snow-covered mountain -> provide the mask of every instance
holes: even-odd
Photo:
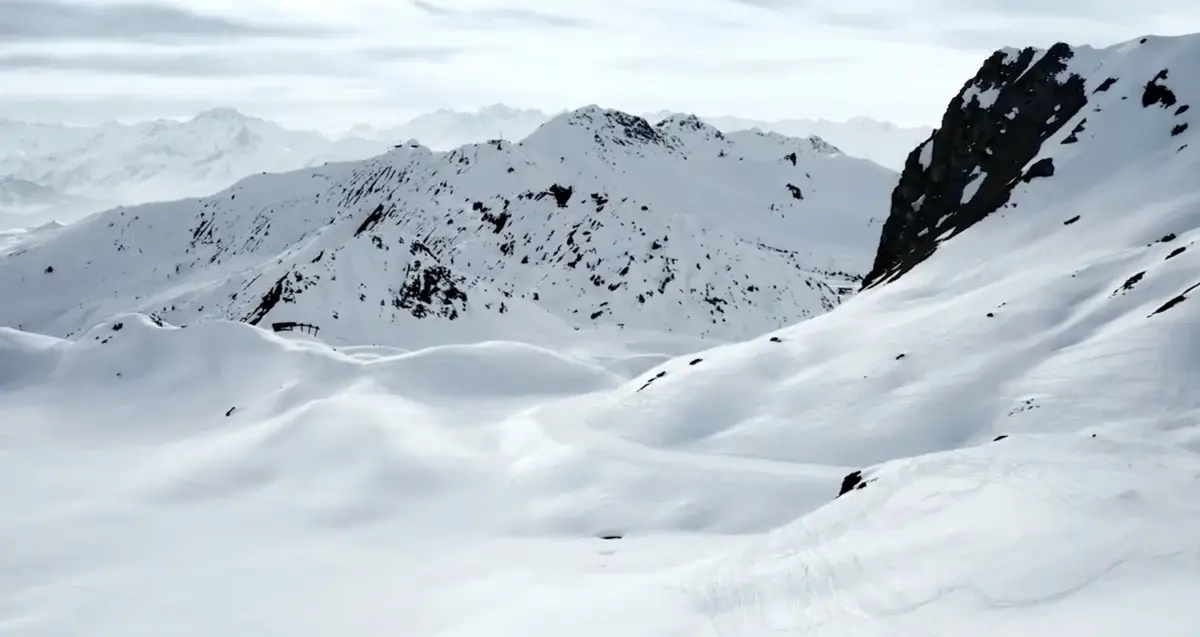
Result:
[[[828,141],[850,155],[865,158],[895,170],[902,170],[906,157],[913,147],[925,141],[933,131],[933,127],[927,126],[903,127],[865,117],[854,117],[844,121],[833,121],[822,118],[817,119],[791,118],[779,120],[763,120],[724,115],[726,116],[701,116],[704,121],[724,131],[752,130],[756,129],[794,137],[819,137]],[[671,111],[660,111],[646,116],[656,120],[670,115]]]
[[[205,111],[186,121],[160,120],[128,125],[112,122],[94,127],[55,125],[0,120],[0,175],[39,184],[62,193],[96,200],[90,211],[120,204],[131,204],[211,194],[251,174],[292,170],[333,160],[364,158],[385,151],[384,144],[349,136],[334,142],[317,133],[287,130],[271,122],[226,108]]]
[[[0,328],[0,546],[6,547],[0,590],[8,631],[17,635],[125,635],[131,626],[178,635],[534,635],[891,637],[897,635],[1193,637],[1200,614],[1200,378],[1199,303],[1200,163],[1195,104],[1200,103],[1200,36],[1142,38],[1107,48],[1067,47],[999,51],[961,88],[931,140],[912,151],[893,196],[864,291],[825,314],[748,340],[658,362],[674,347],[583,330],[570,352],[508,342],[478,342],[401,352],[373,345],[342,347],[226,321],[199,321],[183,329],[140,315],[111,316],[70,341]],[[606,144],[600,159],[652,146]],[[40,241],[57,243],[83,225],[57,230]],[[45,296],[77,293],[44,279]],[[24,256],[0,261],[0,272],[13,272]],[[158,276],[130,267],[127,280]]]
[[[186,121],[159,120],[130,124],[110,122],[97,126],[52,125],[0,119],[0,177],[40,186],[71,200],[70,205],[56,206],[50,216],[66,223],[110,207],[209,195],[249,175],[289,171],[334,162],[367,159],[413,139],[439,152],[493,139],[521,140],[554,116],[538,110],[492,105],[471,113],[444,109],[419,116],[400,126],[378,129],[362,124],[341,137],[328,137],[317,132],[290,130],[275,123],[227,108],[207,110]],[[905,129],[861,118],[842,123],[801,120],[770,122],[725,117],[701,119],[726,132],[755,129],[797,137],[819,136],[850,154],[899,170],[909,148],[928,137],[929,129]],[[654,123],[679,114],[664,111],[646,117]],[[40,217],[28,223],[40,223],[51,217]]]
[[[73,334],[116,312],[140,311],[176,324],[214,317],[265,324],[294,320],[318,325],[331,340],[411,344],[416,336],[452,341],[488,329],[509,337],[535,323],[577,327],[598,324],[722,339],[747,337],[832,309],[865,273],[882,218],[877,218],[897,175],[868,161],[843,155],[825,142],[746,132],[726,135],[690,116],[677,116],[655,125],[621,112],[588,107],[552,119],[519,144],[497,141],[436,153],[413,142],[374,159],[276,175],[255,176],[211,197],[117,209],[89,218],[50,239],[13,254],[0,267],[0,296],[16,300],[0,309],[0,323],[56,335]]]
[[[826,140],[848,154],[868,159],[895,170],[900,170],[909,151],[928,138],[934,128],[928,126],[904,127],[863,117],[855,117],[845,121],[794,118],[779,120],[767,120],[728,116],[710,116],[700,115],[700,119],[724,132],[730,132],[756,129],[788,136],[805,138],[816,136]],[[363,138],[398,142],[415,138],[431,148],[441,150],[491,139],[521,139],[546,121],[557,115],[534,109],[518,109],[503,105],[492,105],[473,112],[467,112],[445,109],[421,115],[402,125],[380,130],[366,125],[354,128],[349,134]],[[641,115],[647,120],[656,122],[678,115],[675,111],[661,110]]]

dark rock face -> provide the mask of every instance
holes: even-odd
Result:
[[[435,316],[450,320],[458,318],[460,311],[466,311],[467,295],[460,289],[464,282],[461,277],[457,277],[445,266],[438,264],[424,264],[419,260],[415,260],[406,267],[404,284],[396,291],[391,304],[398,309],[406,309],[416,318]]]
[[[242,317],[240,321],[255,325],[259,324],[280,302],[287,303],[294,303],[296,296],[316,284],[318,280],[316,276],[307,278],[298,272],[292,272],[281,277],[262,297],[259,302],[249,313]]]
[[[1084,78],[1074,74],[1060,77],[1073,53],[1069,46],[1059,42],[1034,62],[1038,52],[1029,47],[1014,56],[999,51],[993,54],[951,102],[937,131],[909,156],[893,197],[872,271],[864,278],[863,289],[898,278],[934,253],[939,241],[959,234],[1006,204],[1016,183],[1053,175],[1053,163],[1038,161],[1027,174],[1024,167],[1039,153],[1041,146],[1088,103]],[[973,197],[962,203],[964,190],[975,179],[983,179]]]
[[[861,471],[855,471],[843,477],[844,478],[839,491],[838,498],[848,493],[857,488],[860,488],[865,485]]]

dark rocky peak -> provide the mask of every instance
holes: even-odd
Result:
[[[932,255],[939,242],[962,232],[1006,204],[1018,182],[1052,175],[1055,167],[1048,157],[1026,167],[1040,152],[1044,143],[1088,104],[1085,78],[1068,71],[1068,62],[1075,54],[1069,45],[1060,42],[1044,52],[1032,48],[999,50],[986,60],[974,78],[968,81],[949,105],[941,123],[928,140],[911,152],[892,196],[889,215],[885,223],[873,267],[864,280],[864,289],[895,279]]]
[[[812,134],[808,139],[812,149],[814,151],[821,154],[840,154],[843,152],[837,147],[818,136]]]
[[[674,134],[678,134],[682,132],[694,134],[699,133],[708,138],[719,139],[724,139],[724,134],[714,126],[703,121],[695,115],[691,114],[676,113],[667,117],[655,125],[656,129]]]

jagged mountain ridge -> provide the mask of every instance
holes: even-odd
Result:
[[[857,117],[842,121],[799,119],[768,120],[730,116],[714,116],[698,115],[699,119],[727,133],[755,129],[787,136],[804,138],[816,136],[829,142],[851,155],[868,159],[894,170],[901,170],[910,149],[928,137],[932,126],[902,127],[864,117]],[[419,116],[399,126],[377,129],[367,126],[354,127],[349,133],[363,138],[399,141],[414,138],[435,149],[446,149],[491,138],[519,140],[556,115],[535,109],[518,109],[498,104],[467,112],[444,109]],[[657,122],[682,114],[676,111],[660,110],[640,115],[649,121]]]
[[[421,115],[402,125],[381,130],[361,125],[338,137],[315,132],[286,129],[273,122],[228,108],[208,109],[185,121],[159,120],[128,124],[109,122],[94,127],[35,123],[0,119],[0,174],[49,187],[72,199],[69,205],[57,206],[49,217],[68,222],[109,207],[208,195],[229,186],[245,176],[266,172],[283,172],[335,161],[353,161],[378,155],[411,138],[438,151],[497,138],[521,140],[553,116],[539,110],[493,105],[469,113],[445,109]],[[700,118],[726,132],[756,128],[795,137],[822,136],[837,143],[845,139],[852,155],[865,157],[897,170],[908,148],[911,131],[864,119],[841,123],[786,120],[776,123],[727,118]],[[660,121],[676,114],[666,111],[646,117],[651,121]],[[898,133],[903,139],[903,152],[880,148],[894,148]],[[30,218],[25,225],[35,225],[45,218]]]
[[[1098,181],[1120,173],[1123,152],[1154,149],[1156,159],[1168,164],[1188,147],[1190,105],[1181,101],[1171,87],[1184,77],[1170,76],[1172,64],[1187,69],[1198,62],[1172,49],[1182,46],[1177,38],[1145,38],[1102,50],[1059,43],[1048,49],[1003,49],[992,55],[952,101],[938,130],[910,153],[895,192],[873,268],[864,281],[866,287],[894,280],[932,255],[940,244],[998,211],[1017,207],[1014,194],[1037,188],[1069,162],[1095,173],[1084,176]],[[1101,158],[1089,141],[1102,126],[1110,136],[1117,130],[1129,131],[1129,149]],[[1149,65],[1160,65],[1145,77]]]
[[[317,323],[329,338],[396,342],[397,333],[434,332],[448,323],[535,324],[604,325],[672,331],[701,337],[730,338],[757,333],[824,312],[842,300],[838,286],[852,286],[867,265],[878,223],[870,216],[894,184],[895,174],[869,161],[845,156],[826,143],[753,132],[724,134],[690,116],[678,116],[653,126],[640,117],[590,106],[553,119],[518,145],[498,140],[438,154],[412,141],[377,158],[285,174],[254,176],[212,197],[111,210],[16,252],[0,264],[0,293],[19,301],[4,308],[0,323],[58,335],[75,333],[117,312],[140,311],[180,325],[204,318],[226,318],[264,324],[281,320]]]
[[[828,141],[850,155],[865,158],[897,171],[902,170],[905,160],[912,148],[926,139],[933,130],[931,126],[919,126],[905,127],[864,117],[854,117],[841,122],[822,119],[787,118],[776,120],[766,120],[723,115],[719,116],[701,116],[702,120],[724,131],[750,130],[757,129],[793,137],[818,137]],[[646,116],[653,121],[670,116],[670,111],[660,111]]]

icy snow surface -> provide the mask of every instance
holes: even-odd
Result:
[[[1089,90],[1109,76],[1121,79],[1076,116],[1089,122],[1078,143],[1061,145],[1073,122],[1041,147],[1056,174],[1017,185],[1010,205],[946,242],[927,260],[895,281],[853,297],[829,313],[751,339],[677,357],[681,341],[601,328],[580,330],[569,346],[487,340],[418,348],[338,344],[211,318],[176,327],[138,314],[107,315],[68,340],[0,327],[0,633],[17,637],[182,636],[640,636],[1047,637],[1194,637],[1200,629],[1200,344],[1200,287],[1200,147],[1185,146],[1195,131],[1171,135],[1179,105],[1200,102],[1200,39],[1191,36],[1099,50],[1086,68]],[[27,255],[70,235],[57,257],[105,232],[106,221],[22,240]],[[1141,106],[1143,86],[1165,66],[1176,106]],[[37,303],[66,312],[71,291],[45,284]],[[161,254],[156,245],[147,261],[130,262],[124,277],[145,279]],[[2,280],[31,275],[18,255],[0,261]],[[836,498],[843,476],[857,469],[865,486]],[[3,300],[33,298],[32,287],[3,289]]]

